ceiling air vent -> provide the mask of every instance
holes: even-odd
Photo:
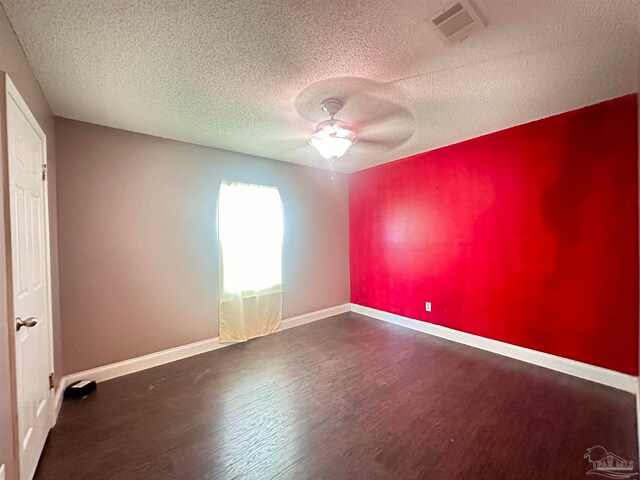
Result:
[[[455,43],[464,39],[473,33],[481,29],[485,26],[478,14],[466,0],[457,0],[428,19],[428,22],[433,24],[439,35],[449,43]]]

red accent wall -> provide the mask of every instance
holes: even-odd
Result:
[[[638,369],[638,243],[637,98],[630,95],[351,174],[349,178],[351,302],[634,375]],[[433,303],[433,312],[425,312],[425,300]]]

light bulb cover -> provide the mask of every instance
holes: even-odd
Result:
[[[332,119],[319,123],[316,128],[316,131],[309,141],[310,145],[317,149],[321,156],[327,159],[342,157],[346,152],[357,140],[356,134],[350,128],[346,122],[339,120]]]

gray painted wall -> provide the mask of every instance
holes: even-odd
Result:
[[[56,135],[58,170],[58,216],[64,373],[67,374],[218,336],[218,251],[216,233],[216,209],[218,188],[222,180],[279,186],[284,206],[285,230],[283,266],[283,314],[286,318],[349,302],[348,186],[346,176],[340,174],[332,182],[329,172],[70,120],[56,118]]]

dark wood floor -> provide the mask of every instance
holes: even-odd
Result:
[[[51,432],[36,477],[40,479],[332,479],[510,479],[584,479],[589,466],[583,456],[589,446],[601,445],[638,466],[634,396],[624,392],[350,313],[99,384],[97,392],[83,401],[65,400],[57,426]]]

